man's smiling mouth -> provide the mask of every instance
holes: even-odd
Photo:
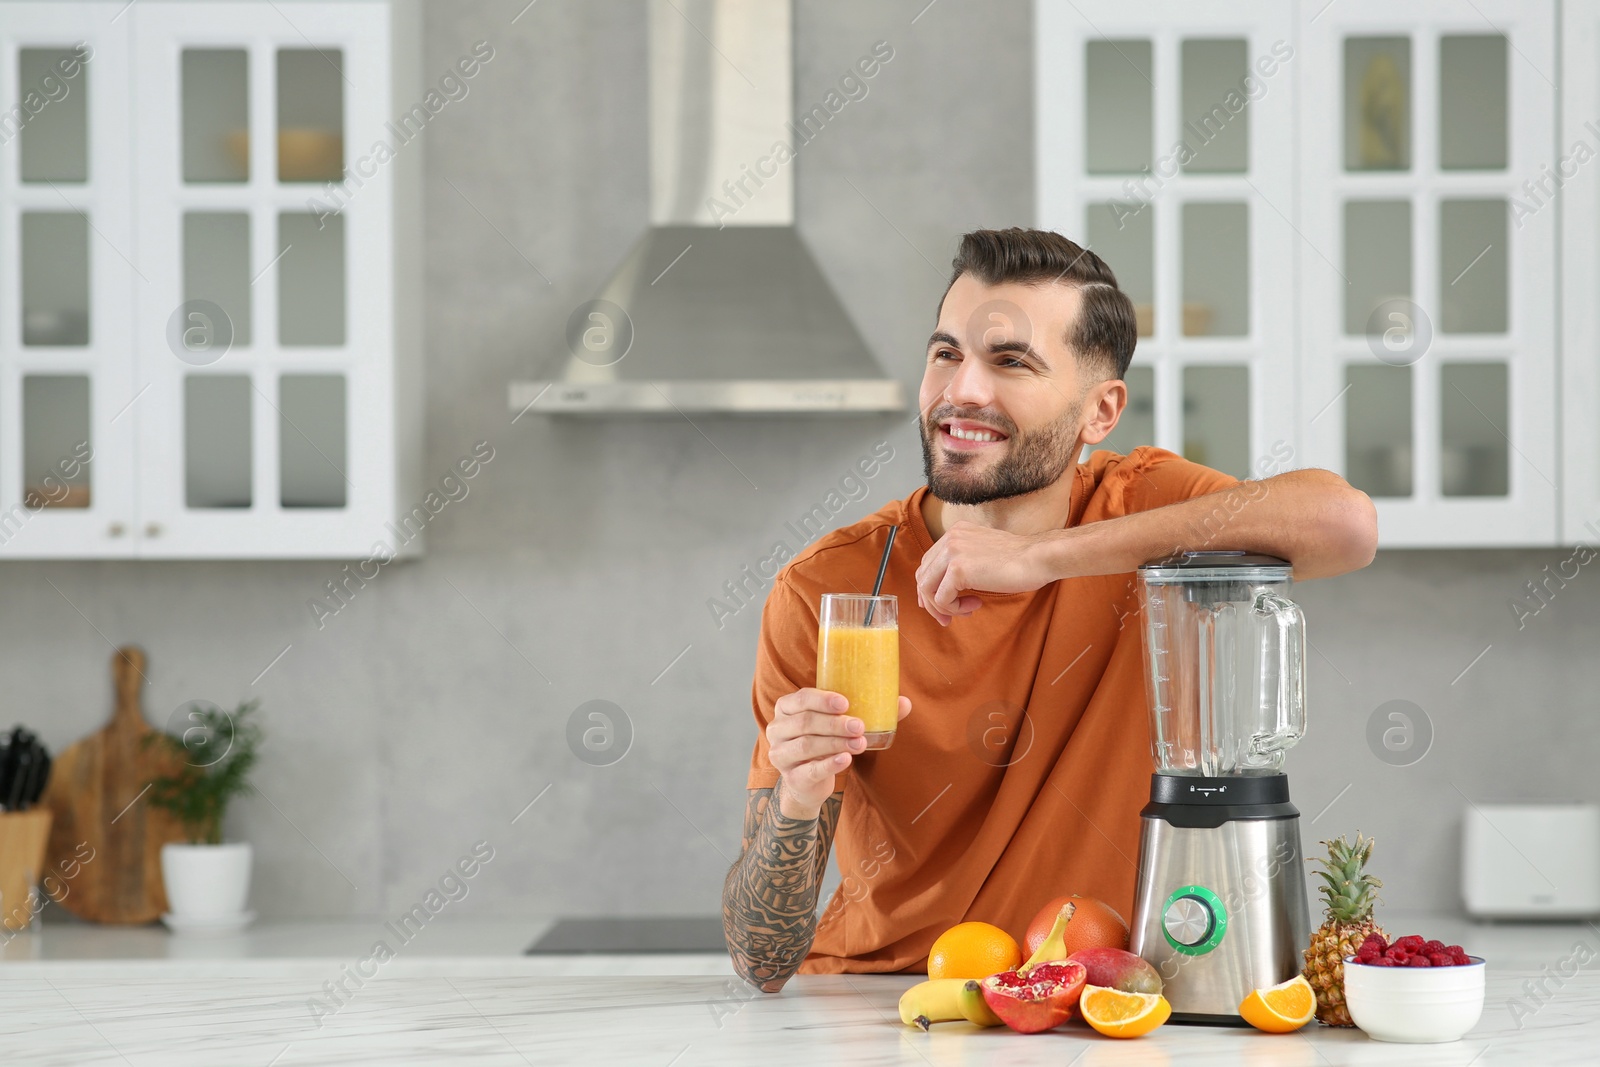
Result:
[[[950,449],[963,451],[981,448],[1008,440],[1008,435],[992,427],[969,420],[953,419],[942,421],[939,425],[942,443]]]

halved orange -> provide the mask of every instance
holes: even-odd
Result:
[[[1249,1024],[1259,1030],[1272,1033],[1288,1033],[1303,1027],[1315,1017],[1316,999],[1311,986],[1303,975],[1297,975],[1292,979],[1274,986],[1255,990],[1243,999],[1239,1007],[1239,1013]]]
[[[1085,987],[1079,1002],[1079,1010],[1085,1021],[1098,1032],[1111,1037],[1130,1038],[1144,1035],[1166,1022],[1172,1013],[1169,1002],[1159,994],[1124,992],[1113,988],[1089,985]]]

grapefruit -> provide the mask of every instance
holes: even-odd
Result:
[[[1126,950],[1128,943],[1129,931],[1126,923],[1115,910],[1096,898],[1067,894],[1052,900],[1042,907],[1028,927],[1024,939],[1025,953],[1031,955],[1048,936],[1062,905],[1070,901],[1075,904],[1076,909],[1065,930],[1065,948],[1068,955],[1083,949],[1105,947]]]

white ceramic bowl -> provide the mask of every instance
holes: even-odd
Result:
[[[1447,967],[1385,967],[1360,964],[1351,957],[1344,959],[1344,992],[1348,1009],[1355,1024],[1374,1039],[1393,1042],[1432,1043],[1456,1041],[1472,1029],[1481,1016],[1485,995],[1486,962],[1481,957],[1471,956],[1472,964]]]

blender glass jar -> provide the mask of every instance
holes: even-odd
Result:
[[[1283,559],[1240,552],[1188,552],[1146,564],[1139,569],[1141,603],[1144,619],[1146,683],[1155,766],[1158,773],[1203,776],[1275,774],[1281,772],[1284,752],[1303,736],[1305,728],[1304,660],[1305,640],[1303,614],[1285,595],[1292,582],[1292,567]]]

